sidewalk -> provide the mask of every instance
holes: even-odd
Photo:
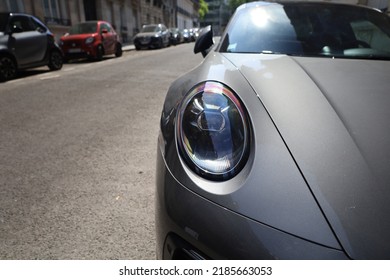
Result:
[[[132,44],[124,44],[126,45],[122,45],[122,50],[125,51],[130,51],[135,50],[135,46]]]

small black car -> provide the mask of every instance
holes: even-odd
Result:
[[[172,45],[176,45],[181,43],[184,42],[184,39],[181,32],[179,28],[171,28],[169,29],[170,33],[170,44]]]
[[[38,67],[46,65],[52,70],[58,70],[62,68],[63,64],[63,55],[61,50],[56,43],[53,35],[47,27],[38,19],[31,15],[16,13],[0,13],[0,81],[10,80],[16,76],[18,70],[23,69]]]

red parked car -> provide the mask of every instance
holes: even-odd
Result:
[[[114,55],[119,58],[122,54],[122,46],[118,35],[110,23],[103,21],[86,21],[72,26],[68,33],[61,37],[60,41],[60,45],[64,54],[66,61],[75,58],[87,58],[101,61],[104,55]]]

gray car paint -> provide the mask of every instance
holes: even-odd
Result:
[[[177,151],[173,134],[166,136],[166,162],[173,175],[181,183],[188,188],[206,198],[228,209],[270,226],[290,233],[319,244],[334,248],[341,248],[334,236],[297,167],[287,148],[283,142],[258,97],[249,84],[233,65],[219,53],[212,53],[197,70],[174,83],[168,93],[165,103],[165,108],[169,110],[178,102],[183,95],[189,91],[191,86],[199,82],[207,80],[223,81],[238,93],[246,107],[252,121],[253,133],[251,144],[251,155],[247,165],[239,175],[226,182],[211,182],[197,176],[182,163]],[[163,115],[170,116],[172,122],[176,112],[164,111]],[[183,89],[183,85],[189,86]]]
[[[26,32],[16,33],[9,35],[12,37],[8,40],[9,44],[9,49],[15,50],[15,55],[20,67],[30,64],[35,62],[44,60],[48,43],[48,38],[46,33],[42,33],[37,31],[30,31]]]
[[[389,177],[389,150],[386,144],[390,143],[387,122],[389,114],[385,109],[389,102],[388,61],[363,61],[323,58],[293,58],[281,55],[222,54],[212,51],[201,66],[172,85],[167,97],[165,115],[174,116],[173,105],[197,83],[208,80],[223,81],[238,94],[247,108],[253,127],[252,150],[250,159],[242,174],[224,183],[209,182],[193,174],[181,161],[177,154],[174,138],[167,140],[168,152],[166,162],[174,177],[183,185],[209,200],[230,210],[272,227],[322,245],[337,249],[344,248],[352,258],[388,258],[390,250],[388,239],[390,228],[387,216],[390,212],[388,187]],[[353,83],[345,82],[344,78],[353,79]],[[377,96],[372,103],[369,95]],[[357,101],[361,106],[353,106]]]
[[[209,258],[216,259],[342,259],[348,259],[343,251],[330,248],[311,242],[285,232],[281,231],[229,210],[222,206],[212,202],[188,189],[177,181],[168,168],[159,150],[157,154],[157,185],[156,202],[157,258],[162,259],[171,259],[174,246],[167,237],[177,234],[191,243]]]
[[[220,53],[216,51],[212,51],[200,66],[175,82],[169,90],[163,111],[160,140],[160,147],[163,158],[158,160],[158,204],[162,210],[157,213],[165,221],[158,230],[165,231],[160,237],[173,230],[206,252],[224,252],[223,243],[230,244],[221,257],[327,258],[330,247],[341,254],[330,258],[343,258],[342,249],[352,259],[390,259],[389,185],[390,181],[390,149],[389,114],[390,96],[389,61],[349,59],[326,57],[296,57],[281,55]],[[182,99],[196,84],[208,80],[219,81],[229,86],[241,99],[248,111],[252,123],[251,154],[247,164],[240,174],[224,183],[206,181],[193,173],[180,158],[175,142],[175,122],[176,110]],[[274,239],[261,229],[262,225],[270,228],[298,238],[284,243],[286,236]],[[245,218],[260,226],[244,232],[236,228]],[[293,251],[309,244],[323,245],[318,252],[304,250],[293,257]],[[240,236],[238,242],[249,238],[249,244],[238,245],[247,252],[229,249],[234,244],[235,236]],[[284,254],[290,248],[292,255]]]
[[[389,190],[390,174],[390,128],[389,121],[390,89],[389,61],[313,58],[291,58],[285,57],[273,60],[262,60],[257,57],[228,56],[252,85],[267,109],[298,165],[345,250],[354,258],[388,258],[390,253],[390,220],[387,216],[390,212],[390,194]],[[262,65],[260,73],[255,71]],[[259,66],[250,67],[258,62]]]

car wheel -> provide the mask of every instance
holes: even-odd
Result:
[[[115,55],[117,57],[121,57],[123,53],[122,46],[119,42],[116,46],[116,50]]]
[[[62,54],[57,50],[52,50],[50,54],[50,56],[48,66],[50,70],[59,70],[62,68],[64,60]]]
[[[4,56],[0,56],[0,81],[6,81],[12,79],[16,76],[17,70],[17,66],[15,61],[10,57],[6,55]]]
[[[159,50],[160,49],[164,47],[163,39],[161,37],[158,45]]]
[[[96,55],[96,59],[97,61],[101,61],[103,59],[104,51],[102,45],[98,45]]]

